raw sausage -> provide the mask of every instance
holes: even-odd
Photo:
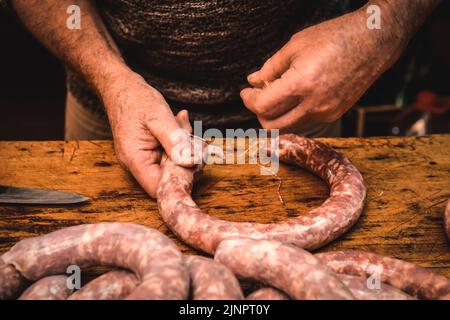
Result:
[[[337,276],[347,287],[358,300],[416,300],[407,294],[400,290],[390,286],[383,283],[379,283],[379,288],[376,283],[375,286],[371,287],[368,284],[367,278],[363,277],[342,274]]]
[[[27,287],[28,281],[23,277],[21,275],[11,264],[7,264],[3,262],[2,258],[0,256],[0,300],[15,299],[19,296],[22,291]]]
[[[243,299],[243,294],[238,281],[232,272],[225,266],[211,259],[198,256],[185,256],[185,262],[190,272],[192,291],[192,298],[195,300],[232,300]]]
[[[271,240],[231,239],[222,241],[216,251],[214,259],[228,267],[234,273],[241,278],[256,280],[281,290],[292,298],[301,300],[332,299],[353,299],[354,297],[341,281],[312,254],[300,248],[290,245]]]
[[[450,293],[450,279],[418,266],[411,263],[392,258],[370,253],[355,251],[337,251],[333,252],[317,253],[316,257],[336,273],[368,277],[379,277],[380,281],[388,284],[414,297],[421,299],[438,299],[442,296]]]
[[[45,276],[65,272],[68,265],[77,265],[81,268],[99,265],[113,266],[128,269],[134,272],[142,283],[127,298],[136,299],[187,299],[189,275],[183,264],[181,252],[168,238],[157,231],[143,226],[126,223],[101,223],[92,225],[83,225],[62,229],[43,236],[20,241],[2,256],[4,262],[13,264],[20,273],[29,280],[36,280]]]
[[[68,288],[67,281],[68,277],[64,275],[57,275],[45,277],[32,284],[29,288],[27,288],[19,298],[19,300],[64,300],[69,297],[73,290]]]
[[[194,171],[175,165],[169,158],[162,164],[163,172],[157,194],[157,198],[160,214],[171,230],[182,240],[194,247],[208,253],[213,254],[219,243],[224,239],[243,237],[253,239],[270,239],[292,244],[305,249],[312,249],[317,248],[335,239],[347,231],[359,218],[363,208],[366,196],[366,189],[361,175],[348,159],[324,144],[310,139],[294,135],[282,135],[277,140],[273,139],[267,148],[268,152],[274,151],[280,160],[296,164],[313,172],[326,181],[330,186],[330,197],[319,207],[304,215],[281,222],[266,224],[230,222],[217,219],[203,213],[191,198]],[[279,141],[279,149],[276,149],[277,141]]]
[[[115,271],[110,271],[96,278],[88,283],[79,290],[71,295],[67,300],[119,300],[128,296],[138,285],[138,280],[133,273],[123,270],[113,270]]]
[[[182,255],[178,248],[165,236],[156,230],[139,225],[127,223],[100,223],[89,225],[81,225],[62,229],[40,237],[26,239],[19,242],[1,257],[6,264],[12,264],[25,278],[35,281],[45,276],[64,273],[69,265],[76,265],[82,268],[101,265],[123,268],[133,271],[141,283],[127,298],[134,299],[186,299],[188,295],[189,283],[189,275],[184,265]]]
[[[255,291],[250,294],[246,297],[246,300],[289,300],[289,297],[282,292],[276,289],[268,287],[264,288],[262,288]]]

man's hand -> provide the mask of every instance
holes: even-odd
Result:
[[[181,111],[175,118],[161,94],[146,83],[141,76],[131,73],[115,80],[102,95],[103,101],[109,117],[114,139],[116,154],[120,163],[130,172],[149,195],[155,197],[161,173],[160,168],[162,149],[175,160],[178,164],[189,167],[200,161],[192,156],[189,133],[192,131],[186,111]],[[180,146],[185,148],[185,152],[179,150]]]
[[[162,148],[177,164],[189,167],[201,162],[201,152],[192,152],[191,139],[185,129],[190,130],[186,112],[182,112],[175,118],[161,94],[145,82],[143,78],[135,73],[125,64],[118,49],[104,25],[93,0],[45,0],[12,0],[13,7],[20,18],[36,37],[67,65],[81,74],[102,99],[108,114],[113,134],[117,156],[122,165],[129,170],[145,190],[154,198],[158,184],[160,175],[159,166]],[[73,4],[80,6],[82,30],[66,29],[67,7]]]
[[[306,29],[294,35],[288,43],[265,63],[262,69],[248,77],[248,82],[254,87],[245,89],[240,93],[246,107],[256,114],[262,126],[268,129],[278,128],[284,131],[309,130],[316,124],[333,122],[338,119],[359,100],[362,95],[383,72],[392,65],[402,52],[420,19],[414,16],[414,12],[405,16],[405,11],[418,9],[414,8],[401,8],[411,4],[407,1],[380,1],[382,24],[381,30],[369,30],[366,23],[368,16],[365,7],[357,11]],[[407,28],[404,24],[408,19],[412,19]],[[395,6],[400,13],[393,11]],[[424,16],[424,12],[417,13]]]

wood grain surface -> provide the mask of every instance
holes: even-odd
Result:
[[[450,197],[450,135],[413,138],[362,138],[320,139],[349,157],[362,173],[368,187],[368,201],[361,219],[347,234],[319,251],[347,249],[365,250],[407,260],[432,269],[450,277],[450,246],[443,231],[443,214],[446,200]],[[133,222],[155,228],[170,236],[186,254],[192,252],[190,248],[179,242],[165,226],[158,213],[156,203],[143,192],[130,175],[125,172],[116,161],[111,141],[72,141],[68,142],[0,142],[0,184],[53,189],[83,194],[92,198],[92,202],[81,206],[0,206],[0,252],[4,252],[15,243],[21,239],[47,233],[67,226],[105,221]],[[248,165],[212,165],[205,168],[204,174],[195,186],[194,197],[199,206],[213,216],[232,221],[276,222],[302,214],[319,205],[328,197],[328,187],[323,181],[302,169],[290,166],[282,165],[278,174],[282,181],[281,191],[285,205],[279,201],[277,190],[279,181],[277,177],[260,175],[259,166]]]

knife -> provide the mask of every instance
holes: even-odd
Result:
[[[52,190],[43,189],[25,188],[10,186],[0,186],[0,203],[7,204],[80,204],[86,202],[90,200],[90,198],[80,195],[63,192]]]

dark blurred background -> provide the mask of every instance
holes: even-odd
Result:
[[[41,45],[33,37],[10,13],[0,9],[0,140],[32,140],[63,139],[64,121],[65,77],[63,68],[59,61],[55,58]]]
[[[379,80],[344,118],[344,136],[403,135],[438,133],[450,133],[450,114],[447,110],[450,106],[450,1],[444,1],[434,13],[413,40],[400,61]],[[63,140],[65,91],[65,77],[63,68],[58,60],[36,41],[14,17],[0,9],[0,140]],[[354,1],[354,7],[359,6],[364,1]]]

